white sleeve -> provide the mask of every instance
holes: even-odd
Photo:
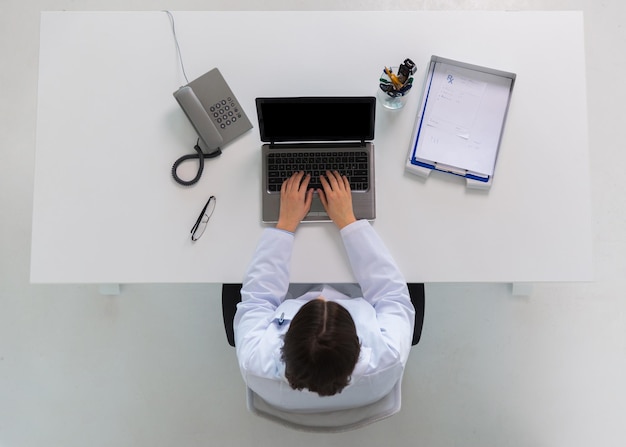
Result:
[[[376,312],[380,330],[388,346],[399,355],[402,362],[406,362],[410,350],[414,326],[414,319],[415,311],[411,301],[406,281],[385,245],[373,228],[366,220],[360,220],[345,227],[341,230],[341,234],[353,272],[363,292],[363,298],[373,306]]]
[[[294,237],[292,233],[271,228],[264,230],[252,260],[246,272],[241,290],[242,302],[238,304],[234,320],[235,343],[240,366],[244,367],[246,361],[250,359],[261,340],[263,334],[270,324],[275,311],[285,298],[289,285],[289,269]]]

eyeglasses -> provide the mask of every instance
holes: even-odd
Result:
[[[191,230],[191,238],[194,242],[198,240],[203,234],[207,226],[208,222],[212,215],[215,209],[216,204],[216,200],[215,196],[210,196],[207,202],[204,206],[200,214]]]

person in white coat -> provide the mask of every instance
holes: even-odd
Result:
[[[367,406],[380,400],[400,385],[411,346],[415,311],[411,302],[406,282],[383,242],[367,220],[356,220],[353,212],[349,181],[337,172],[328,172],[321,179],[322,187],[317,193],[329,216],[338,228],[354,274],[359,284],[341,285],[289,285],[290,260],[296,229],[310,208],[314,191],[308,188],[310,177],[300,171],[284,182],[281,189],[280,216],[275,228],[265,228],[245,276],[234,321],[235,344],[240,370],[247,386],[270,405],[283,411],[307,413],[336,411]]]

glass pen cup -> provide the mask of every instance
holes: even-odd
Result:
[[[398,79],[398,67],[389,67],[389,74],[386,69],[383,70],[379,78],[378,99],[385,108],[394,110],[401,109],[407,103],[407,95],[410,93],[413,81],[413,77],[409,75],[408,79]]]

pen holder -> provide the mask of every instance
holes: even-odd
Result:
[[[410,92],[412,87],[413,77],[411,76],[407,79],[398,79],[398,67],[391,67],[382,71],[379,79],[378,98],[382,105],[386,108],[395,110],[403,108],[407,100],[407,96]]]

